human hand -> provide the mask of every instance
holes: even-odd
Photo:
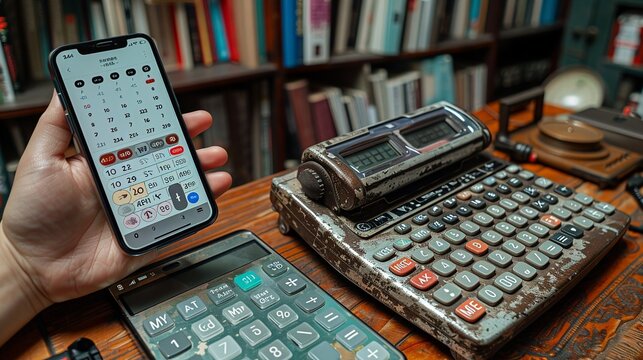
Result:
[[[86,159],[79,155],[65,159],[64,152],[68,147],[72,136],[65,119],[63,109],[55,93],[49,106],[40,119],[19,164],[15,179],[0,228],[0,266],[13,266],[11,277],[22,283],[17,284],[35,314],[50,304],[81,296],[107,286],[154,259],[155,253],[137,257],[129,256],[120,249],[107,222]],[[210,147],[196,151],[204,172],[224,165],[227,160],[227,152],[221,147]],[[184,114],[184,119],[191,136],[195,136],[210,127],[213,119],[205,110]],[[210,187],[215,196],[219,196],[229,188],[232,180],[229,174],[224,172],[213,172],[206,175]],[[0,284],[0,300],[4,288]],[[6,258],[2,265],[3,253]],[[4,342],[0,335],[0,345]]]

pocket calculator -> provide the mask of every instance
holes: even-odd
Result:
[[[272,180],[271,201],[279,215],[279,228],[284,233],[295,231],[341,274],[398,314],[449,346],[457,359],[488,358],[558,300],[592,269],[626,231],[630,218],[612,206],[512,164],[505,163],[482,152],[491,139],[488,129],[474,117],[447,103],[438,103],[415,112],[317,144],[305,150],[298,170]]]
[[[249,231],[239,231],[152,265],[112,285],[109,289],[135,335],[149,356],[159,359],[212,359],[216,360],[245,359],[280,360],[293,359],[328,360],[333,359],[384,360],[405,359],[401,353],[308,278]]]

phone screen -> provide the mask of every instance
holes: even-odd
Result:
[[[105,51],[81,53],[76,47],[60,51],[54,59],[69,102],[78,123],[78,130],[89,151],[86,155],[94,166],[117,227],[127,247],[133,250],[144,249],[197,224],[210,221],[213,213],[208,194],[191,153],[186,135],[182,129],[169,88],[162,75],[162,70],[149,40],[143,37],[127,38],[126,46]]]

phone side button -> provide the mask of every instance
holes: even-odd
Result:
[[[73,124],[73,123],[69,114],[66,110],[64,113],[64,115],[66,120],[69,128],[72,134],[75,134],[75,130]]]
[[[56,91],[59,101],[60,102],[62,106],[66,113],[66,111],[67,110],[65,102],[61,93],[57,91]]]

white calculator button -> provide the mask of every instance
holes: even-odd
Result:
[[[135,214],[131,214],[124,218],[124,225],[128,228],[132,229],[137,227],[139,226],[141,221],[139,216]]]

